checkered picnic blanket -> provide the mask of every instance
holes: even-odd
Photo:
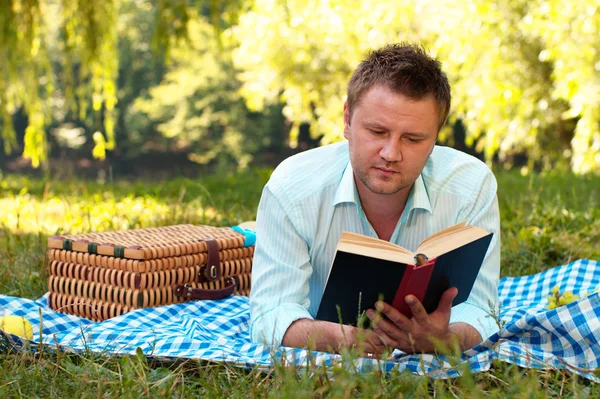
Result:
[[[474,372],[489,370],[493,358],[525,367],[553,369],[566,368],[589,379],[599,381],[592,371],[600,367],[600,293],[586,294],[595,291],[600,285],[600,261],[580,260],[572,263],[530,276],[502,278],[499,287],[501,330],[476,347],[468,351],[459,359],[433,355],[409,355],[397,353],[387,361],[360,359],[352,364],[358,370],[378,369],[387,372],[396,369],[439,377],[451,377],[459,375],[465,364]],[[249,306],[247,297],[235,296],[216,301],[200,301],[139,310],[99,323],[53,311],[47,305],[46,296],[36,301],[0,295],[0,314],[24,315],[33,325],[35,345],[43,341],[45,348],[59,348],[66,351],[89,351],[111,355],[134,354],[138,347],[149,357],[164,359],[189,358],[223,362],[249,368],[271,369],[277,362],[300,365],[311,363],[332,365],[347,361],[339,355],[282,347],[274,349],[251,342],[249,334]],[[561,292],[570,291],[583,298],[568,305],[552,310],[546,310],[547,298],[553,286],[558,286]],[[14,336],[4,336],[4,342],[19,347],[26,343]]]

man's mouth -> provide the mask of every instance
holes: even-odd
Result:
[[[375,167],[375,169],[383,173],[390,174],[399,173],[399,171],[397,171],[390,169],[379,167]]]

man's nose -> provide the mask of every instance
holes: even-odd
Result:
[[[384,144],[380,151],[380,157],[388,162],[400,162],[402,159],[402,151],[400,141],[401,140],[389,138]]]

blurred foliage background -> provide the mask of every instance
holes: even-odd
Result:
[[[375,2],[352,0],[0,0],[0,171],[32,168],[54,174],[133,175],[166,173],[187,175],[206,170],[217,171],[242,170],[252,165],[272,165],[294,152],[342,139],[342,114],[346,84],[353,70],[368,51],[394,41],[420,42],[442,61],[452,83],[454,100],[449,123],[439,140],[508,168],[518,166],[522,171],[568,169],[579,174],[600,172],[600,0],[386,0]]]

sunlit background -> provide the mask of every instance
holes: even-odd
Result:
[[[600,0],[573,1],[543,0],[406,0],[373,1],[261,0],[252,1],[174,0],[9,0],[0,10],[0,193],[0,224],[7,230],[48,234],[136,227],[184,221],[222,223],[253,217],[260,190],[272,166],[296,152],[342,139],[342,113],[348,77],[367,52],[385,44],[402,41],[419,42],[442,62],[453,87],[453,102],[448,125],[441,133],[439,142],[478,156],[499,173],[506,169],[518,174],[560,173],[592,177],[600,172]],[[230,191],[223,193],[217,179],[200,189],[190,189],[191,180],[172,180],[202,176],[223,176],[236,172]],[[253,180],[252,194],[239,195],[239,176]],[[228,198],[230,208],[245,210],[238,214],[215,204],[213,197]],[[136,191],[129,182],[139,178],[151,182]],[[172,193],[158,192],[166,183]]]
[[[45,0],[0,0],[0,294],[36,300],[48,292],[47,236],[151,227],[185,223],[230,226],[255,218],[261,193],[275,166],[289,155],[342,139],[345,87],[352,71],[370,50],[397,41],[420,43],[442,62],[452,85],[453,102],[449,120],[437,141],[485,160],[496,174],[501,225],[501,277],[530,275],[581,259],[600,259],[600,0]],[[56,397],[223,396],[223,391],[234,397],[392,397],[600,397],[600,388],[570,371],[574,364],[561,370],[531,370],[495,361],[489,371],[472,375],[449,360],[462,376],[458,379],[433,379],[408,373],[361,373],[354,367],[322,367],[311,360],[301,371],[284,363],[268,373],[209,362],[172,363],[146,360],[140,347],[134,357],[106,358],[103,353],[54,351],[51,346],[13,353],[0,339],[0,397]],[[550,297],[555,305],[575,300],[574,293],[556,288]],[[547,341],[528,321],[522,342]],[[580,342],[574,336],[562,355]],[[521,352],[529,361],[532,351]]]

